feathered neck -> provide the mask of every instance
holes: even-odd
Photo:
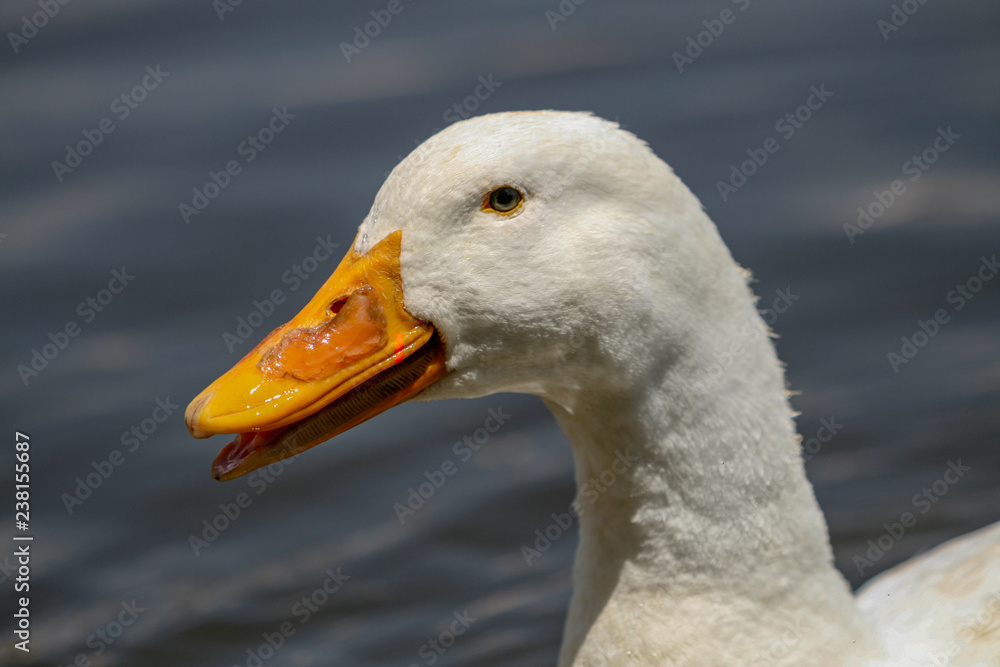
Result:
[[[851,665],[849,656],[866,642],[851,592],[833,565],[826,525],[804,471],[784,386],[783,371],[741,276],[735,285],[720,289],[732,302],[709,310],[717,320],[679,345],[633,336],[637,349],[599,368],[607,382],[588,382],[574,394],[571,410],[552,400],[546,401],[574,445],[581,541],[574,566],[574,588],[559,665],[637,664],[642,665],[739,664]],[[621,369],[622,360],[648,368]],[[649,354],[673,346],[671,354]],[[620,382],[613,374],[628,374]],[[670,359],[657,365],[651,359]]]

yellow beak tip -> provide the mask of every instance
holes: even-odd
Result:
[[[213,394],[206,392],[196,397],[188,406],[185,411],[185,421],[189,431],[193,437],[201,439],[209,437],[214,434],[202,428],[202,411],[206,404],[210,399]]]

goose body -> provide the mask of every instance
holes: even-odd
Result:
[[[193,401],[186,415],[193,434],[237,433],[215,463],[215,475],[223,480],[306,449],[407,398],[459,398],[513,391],[540,395],[574,445],[580,539],[559,666],[617,665],[1000,665],[1000,528],[996,525],[939,548],[871,582],[857,599],[834,567],[825,521],[806,478],[782,370],[746,279],[694,195],[643,142],[614,124],[584,113],[544,111],[494,114],[456,123],[423,143],[391,172],[362,224],[348,258],[304,310]],[[963,625],[971,613],[984,622]]]

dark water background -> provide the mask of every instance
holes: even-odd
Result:
[[[650,143],[700,197],[739,261],[754,271],[764,308],[782,291],[798,297],[773,323],[807,440],[830,418],[842,426],[807,464],[828,518],[838,565],[854,585],[912,554],[999,519],[1000,279],[990,281],[958,310],[947,294],[1000,251],[1000,30],[1000,5],[980,2],[928,1],[886,40],[877,25],[893,13],[891,2],[585,2],[552,29],[544,11],[560,11],[557,2],[409,2],[349,64],[339,47],[388,3],[242,2],[220,19],[210,0],[67,3],[15,53],[8,36],[40,8],[34,1],[0,4],[5,43],[0,48],[0,293],[3,299],[0,393],[3,429],[0,537],[13,536],[13,432],[29,433],[32,450],[31,659],[13,649],[11,545],[0,548],[3,609],[0,664],[68,665],[81,654],[95,665],[246,665],[270,632],[296,630],[265,665],[430,665],[426,644],[466,610],[475,620],[436,665],[550,665],[556,660],[576,536],[568,533],[528,568],[519,550],[573,498],[569,445],[538,399],[507,394],[473,401],[404,405],[299,458],[274,478],[215,483],[208,465],[225,440],[195,441],[184,430],[182,407],[270,329],[292,316],[334,268],[388,170],[413,146],[447,123],[485,78],[500,83],[484,100],[469,100],[476,113],[545,108],[589,110],[618,121]],[[187,225],[177,209],[231,159],[244,160],[238,145],[284,107],[296,117]],[[460,468],[404,526],[392,508],[449,458]],[[781,148],[724,202],[715,184],[771,136]],[[905,511],[917,512],[918,523],[862,574],[854,560]],[[116,128],[60,182],[51,166],[107,116]],[[896,373],[886,358],[942,307],[951,319]],[[276,288],[286,300],[231,353],[222,337]],[[905,192],[852,244],[843,228],[898,178]],[[188,541],[243,492],[251,504],[197,557]],[[734,19],[681,74],[672,57],[726,8]],[[26,385],[17,370],[72,320],[80,332]],[[512,415],[467,463],[457,459],[451,445],[482,427],[492,407]],[[70,514],[63,499],[116,449],[124,461]],[[902,167],[949,127],[960,137],[914,182]],[[328,236],[341,246],[294,290],[282,277]],[[923,514],[913,500],[957,460],[972,468]],[[834,93],[790,138],[774,124],[808,100],[811,85]],[[113,101],[142,82],[148,66],[168,73],[125,118]],[[181,406],[130,452],[122,435],[153,417],[157,399]],[[123,269],[135,278],[99,312],[77,308]],[[337,569],[350,578],[330,597],[314,594]],[[143,611],[123,630],[115,623],[133,601]],[[302,596],[321,601],[304,624]],[[107,645],[97,630],[119,634]]]

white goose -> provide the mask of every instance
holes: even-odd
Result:
[[[495,114],[456,123],[423,143],[390,173],[344,262],[297,317],[276,331],[191,403],[186,418],[192,434],[237,433],[215,461],[213,475],[226,480],[317,444],[408,398],[430,399],[480,396],[496,392],[528,392],[542,397],[573,443],[578,488],[603,474],[614,483],[578,494],[580,542],[573,573],[574,586],[559,665],[999,665],[1000,656],[1000,523],[945,545],[868,585],[856,600],[833,565],[825,523],[804,470],[779,363],[746,280],[695,197],[642,140],[589,114],[545,111]]]

